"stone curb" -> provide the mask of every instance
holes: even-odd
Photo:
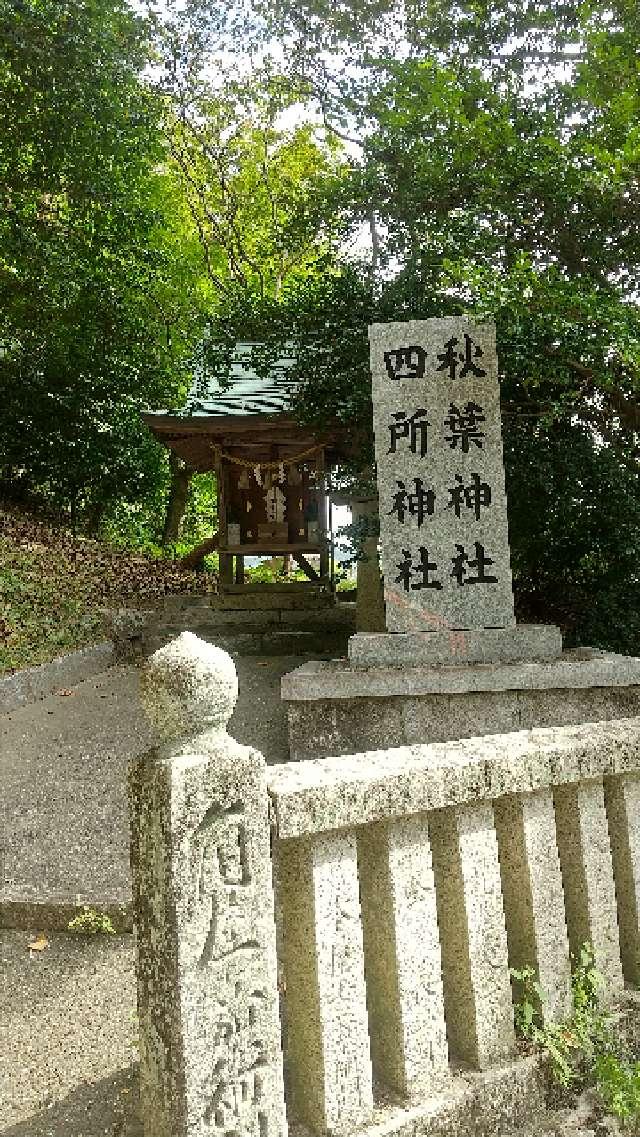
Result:
[[[116,899],[98,899],[91,897],[60,895],[53,893],[46,899],[39,899],[0,894],[0,929],[7,930],[43,931],[48,932],[67,932],[70,921],[82,913],[83,909],[87,907],[109,918],[117,934],[131,932],[133,927],[132,904]]]
[[[22,670],[0,678],[0,713],[7,713],[44,698],[53,693],[60,687],[69,687],[104,671],[113,666],[115,662],[113,645],[111,641],[104,641],[58,657],[47,663]]]

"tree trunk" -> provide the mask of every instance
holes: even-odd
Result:
[[[88,536],[93,537],[97,537],[99,533],[106,508],[106,501],[95,501],[87,508],[85,519],[85,529]]]
[[[179,564],[182,569],[195,569],[203,562],[203,558],[218,548],[218,533],[202,542],[180,560]]]
[[[169,459],[172,478],[167,505],[161,543],[164,547],[177,541],[181,522],[184,515],[188,497],[189,484],[194,471],[172,452]]]

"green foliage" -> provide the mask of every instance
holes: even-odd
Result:
[[[230,78],[222,91],[199,82],[187,103],[182,88],[175,94],[173,107],[176,120],[169,134],[170,150],[199,238],[210,285],[210,311],[223,308],[236,291],[264,297],[278,296],[285,281],[300,280],[314,274],[334,244],[340,228],[340,217],[334,206],[342,168],[334,144],[318,140],[311,125],[303,124],[288,130],[276,126],[282,106],[276,82],[267,75],[254,76],[249,83]]]
[[[633,1058],[623,1040],[616,1034],[614,1017],[602,1010],[600,998],[603,981],[597,970],[593,949],[587,943],[581,947],[572,976],[572,994],[573,1010],[570,1018],[563,1023],[545,1022],[541,1013],[546,999],[532,967],[511,971],[520,998],[515,1007],[516,1028],[519,1035],[547,1056],[552,1077],[561,1087],[575,1089],[594,1084],[605,1109],[624,1122],[640,1122],[640,1063]]]
[[[303,581],[308,579],[301,569],[291,570],[287,574],[284,570],[284,564],[283,560],[279,562],[269,561],[264,561],[257,565],[245,568],[245,578],[248,583],[278,583],[298,580]]]
[[[157,606],[167,593],[206,592],[215,588],[215,576],[182,571],[171,561],[154,557],[151,552],[126,553],[101,542],[76,536],[69,531],[18,513],[7,514],[0,511],[0,673],[45,662],[58,655],[104,638],[102,608],[126,606],[147,608]]]
[[[191,478],[189,498],[180,531],[180,544],[185,553],[201,542],[212,536],[218,528],[216,479],[213,473],[196,474]],[[180,550],[178,555],[182,555]]]
[[[154,489],[161,475],[162,455],[138,419],[141,407],[166,404],[177,397],[187,355],[200,321],[192,267],[194,249],[184,235],[184,209],[177,198],[177,183],[163,162],[162,104],[138,79],[150,53],[148,29],[121,0],[0,0],[0,32],[5,50],[0,71],[0,110],[5,127],[0,140],[0,285],[4,299],[0,321],[0,384],[3,407],[1,466],[11,491],[28,488],[95,528],[116,501],[138,502]]]
[[[596,1085],[606,1110],[624,1122],[637,1123],[640,1118],[640,1062],[622,1058],[610,1053],[596,1055],[593,1066]]]
[[[137,16],[125,0],[0,0],[0,31],[5,49],[0,67],[0,110],[5,128],[0,144],[0,286],[4,298],[0,324],[0,384],[3,412],[0,477],[14,501],[28,492],[62,511],[75,527],[145,548],[154,548],[162,533],[164,505],[169,489],[166,456],[139,419],[141,409],[181,406],[207,319],[235,290],[276,294],[285,279],[304,277],[333,245],[339,222],[326,197],[340,173],[335,142],[318,140],[308,124],[281,130],[277,119],[292,101],[275,76],[263,72],[251,81],[234,76],[220,84],[217,70],[198,69],[198,29],[188,23],[197,6],[191,4],[175,25]],[[210,500],[193,482],[183,538],[196,541],[211,519]]]
[[[304,422],[347,425],[352,446],[352,472],[363,473],[372,463],[370,389],[366,325],[376,321],[464,314],[497,322],[515,592],[520,618],[558,621],[570,644],[587,643],[635,653],[639,650],[638,589],[640,534],[637,500],[640,369],[640,212],[637,207],[640,161],[638,53],[640,22],[636,5],[620,0],[605,12],[576,0],[561,5],[464,2],[454,7],[441,1],[417,8],[400,0],[329,5],[322,0],[265,2],[258,9],[270,33],[288,44],[287,74],[336,133],[351,135],[350,169],[336,188],[337,201],[356,227],[367,223],[371,234],[370,263],[328,263],[325,274],[285,285],[279,297],[228,305],[213,330],[222,358],[235,337],[265,340],[271,361],[287,346],[298,357],[299,399],[296,411]]]
[[[95,909],[85,905],[81,913],[68,923],[68,930],[73,933],[81,935],[115,935],[116,931],[110,918],[107,914],[99,912]]]

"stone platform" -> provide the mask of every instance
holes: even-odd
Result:
[[[514,663],[465,663],[453,666],[359,666],[348,660],[313,661],[282,677],[282,697],[287,707],[291,760],[301,760],[418,743],[442,742],[481,735],[634,716],[640,714],[640,659],[591,649],[565,651],[557,659]]]
[[[455,665],[465,663],[523,662],[557,659],[562,653],[562,639],[560,629],[554,625],[521,624],[507,627],[466,630],[452,629],[440,632],[386,633],[359,633],[349,638],[348,657],[352,665],[364,667],[403,667],[420,665]]]

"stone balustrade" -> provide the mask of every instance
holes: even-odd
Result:
[[[284,1137],[288,1123],[318,1134],[425,1135],[500,1132],[479,1119],[485,1105],[496,1125],[520,1121],[541,1100],[531,1063],[516,1056],[510,967],[535,966],[548,997],[543,1011],[550,1020],[564,1017],[570,1007],[570,953],[591,941],[611,1005],[620,999],[625,982],[638,983],[640,939],[640,718],[531,731],[265,767],[263,756],[237,744],[224,732],[235,698],[235,672],[228,656],[187,633],[147,661],[145,702],[159,729],[159,747],[132,767],[133,856],[138,937],[143,1117],[147,1137]]]

